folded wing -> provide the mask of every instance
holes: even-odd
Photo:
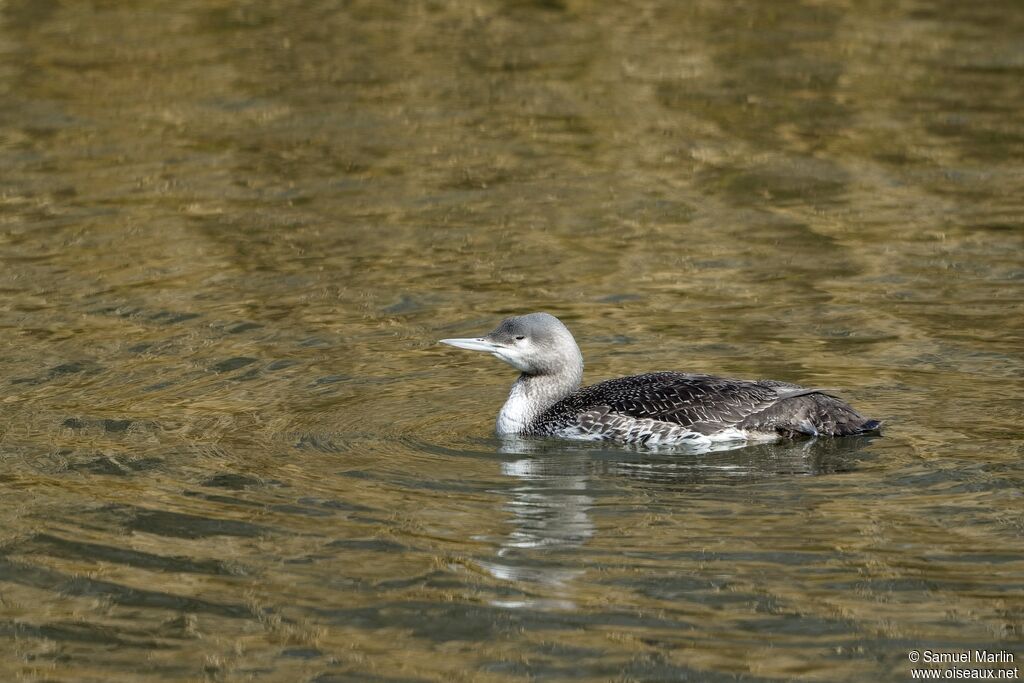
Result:
[[[775,432],[788,436],[803,434],[839,436],[876,431],[880,423],[862,417],[843,401],[820,390],[774,381],[745,381],[699,374],[660,372],[614,379],[584,388],[549,409],[546,421],[563,423],[584,416],[586,421],[613,425],[629,419],[641,420],[647,425],[663,423],[676,429],[683,428],[699,434],[711,434],[732,428],[752,431]]]

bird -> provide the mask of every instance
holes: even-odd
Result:
[[[866,418],[829,391],[773,380],[742,380],[695,373],[664,371],[620,377],[581,388],[584,367],[583,356],[570,330],[556,317],[544,311],[505,318],[493,331],[481,337],[440,339],[440,343],[463,349],[488,353],[521,371],[496,419],[498,437],[524,437],[543,436],[586,441],[606,441],[643,447],[684,446],[706,447],[717,442],[755,442],[806,437],[837,437],[880,433],[881,421]]]

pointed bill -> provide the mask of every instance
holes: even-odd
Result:
[[[476,351],[481,351],[490,353],[494,353],[500,347],[482,338],[451,338],[439,340],[439,342],[459,348]]]

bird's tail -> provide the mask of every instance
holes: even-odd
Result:
[[[868,419],[863,422],[855,433],[856,434],[880,434],[883,421],[872,419]]]

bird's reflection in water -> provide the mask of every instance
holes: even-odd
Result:
[[[738,484],[788,475],[813,475],[836,474],[853,470],[866,452],[861,452],[877,437],[871,436],[790,440],[739,446],[695,453],[663,452],[654,451],[640,452],[603,459],[602,473],[669,488],[692,488],[705,484]]]
[[[513,549],[567,548],[580,545],[593,534],[594,528],[587,513],[593,502],[587,494],[587,475],[581,462],[575,472],[566,470],[564,461],[553,472],[546,468],[551,464],[544,460],[523,459],[502,463],[502,474],[517,478],[524,483],[510,489],[511,499],[505,509],[513,513],[518,525],[498,555],[506,554]]]
[[[588,491],[591,466],[587,452],[569,452],[546,443],[517,439],[502,441],[501,452],[512,457],[501,463],[501,474],[516,480],[514,485],[501,491],[509,498],[502,508],[511,515],[512,530],[502,542],[494,559],[480,562],[482,567],[496,578],[523,584],[521,588],[530,593],[543,593],[545,597],[523,597],[519,599],[495,601],[495,605],[513,608],[570,609],[576,607],[571,597],[573,580],[584,572],[575,561],[571,567],[560,561],[562,552],[583,545],[596,531],[589,513],[594,501]]]
[[[867,436],[840,439],[821,439],[750,445],[735,442],[731,449],[720,448],[712,452],[628,450],[609,445],[520,438],[502,440],[499,451],[509,458],[501,463],[501,473],[518,481],[500,492],[509,498],[502,508],[511,515],[512,530],[501,543],[493,560],[479,560],[480,567],[497,579],[516,583],[524,595],[515,599],[497,600],[491,604],[510,608],[573,609],[573,580],[584,573],[576,556],[567,557],[564,553],[585,544],[597,532],[589,511],[594,505],[594,478],[615,479],[608,484],[617,488],[627,479],[642,488],[677,489],[712,484],[749,482],[774,476],[832,474],[854,469],[858,452],[873,440]]]

